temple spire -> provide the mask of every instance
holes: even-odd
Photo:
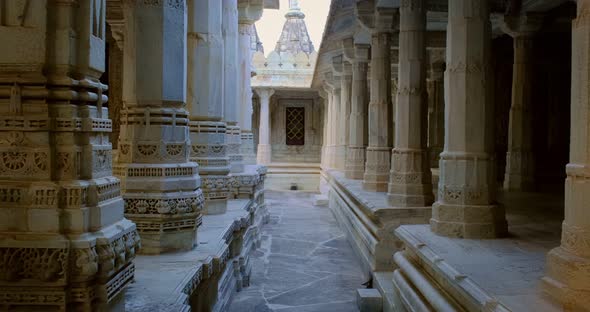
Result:
[[[314,46],[310,39],[305,21],[304,22],[305,14],[301,10],[299,4],[299,0],[289,0],[289,10],[285,16],[286,20],[280,37],[276,45],[275,50],[278,53],[284,53],[288,52],[294,54],[294,55],[303,52],[309,54],[314,52]]]

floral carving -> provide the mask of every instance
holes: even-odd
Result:
[[[181,154],[184,150],[184,144],[169,144],[166,146],[166,150],[169,156],[177,156]]]
[[[27,153],[23,152],[3,152],[2,154],[2,158],[3,164],[6,168],[13,171],[17,171],[25,167],[26,163]]]
[[[153,156],[157,150],[157,145],[152,145],[141,144],[137,145],[137,148],[140,154],[141,154],[144,156]]]

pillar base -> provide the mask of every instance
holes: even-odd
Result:
[[[388,188],[390,165],[390,154],[391,148],[385,147],[368,147],[366,155],[367,159],[363,182],[363,189],[367,191],[387,192]]]
[[[230,175],[204,175],[201,176],[202,184],[201,186],[205,200],[202,213],[205,215],[215,215],[224,214],[227,210],[227,202],[231,192],[230,189]]]
[[[255,165],[256,163],[256,157],[254,149],[254,145],[253,136],[252,132],[246,132],[242,131],[241,135],[241,139],[240,152],[243,156],[243,164],[248,165]]]
[[[546,275],[542,280],[542,289],[551,297],[561,303],[564,311],[577,311],[586,312],[590,311],[590,270],[587,269],[590,267],[590,258],[581,257],[574,254],[562,247],[557,247],[550,251],[547,258],[546,271]]]
[[[95,311],[97,307],[121,307],[121,294],[133,279],[135,268],[133,263],[140,241],[133,223],[125,219],[121,220],[98,231],[65,237],[57,234],[53,235],[3,235],[0,241],[0,275],[2,279],[0,286],[0,307],[8,311]]]
[[[347,152],[346,168],[345,172],[346,178],[351,179],[358,180],[362,180],[364,175],[366,158],[365,157],[366,149],[363,147],[353,147],[349,146]]]
[[[193,249],[197,244],[197,232],[196,227],[170,232],[161,231],[152,233],[150,232],[144,231],[140,233],[142,245],[141,254],[159,254],[176,251],[188,251]],[[198,219],[200,224],[200,216]],[[174,224],[174,221],[169,222]]]
[[[230,171],[232,173],[240,173],[244,171],[243,156],[240,152],[241,140],[241,131],[239,127],[234,125],[228,125],[226,135],[227,151],[227,155],[229,159]]]
[[[429,166],[428,154],[425,150],[417,149],[412,150],[408,149],[394,148],[392,152],[392,158],[389,184],[388,187],[388,201],[391,206],[412,207],[424,207],[431,206],[434,200],[431,172]]]
[[[339,146],[335,146],[335,161],[334,166],[336,169],[344,171],[346,167],[346,163],[347,159],[346,160],[347,152],[347,147],[343,145],[337,145]]]
[[[267,144],[258,144],[257,159],[257,163],[261,165],[267,165],[271,163],[272,153],[272,149],[271,145]]]
[[[503,206],[499,205],[456,205],[437,202],[432,205],[432,219],[430,220],[431,230],[438,235],[450,237],[473,239],[487,239],[500,237],[506,235],[507,231],[507,223],[505,219],[505,214]]]

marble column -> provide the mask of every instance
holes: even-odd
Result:
[[[503,17],[502,29],[512,37],[514,44],[514,57],[512,91],[512,102],[510,110],[508,144],[504,182],[504,189],[530,191],[534,186],[534,157],[532,148],[533,132],[533,80],[533,37],[535,33],[542,25],[542,19],[538,16],[528,16],[510,17]]]
[[[112,173],[112,147],[109,137],[112,127],[107,106],[107,87],[98,80],[105,70],[106,27],[105,20],[106,1],[97,0],[92,2],[56,1],[3,1],[0,27],[5,44],[0,55],[0,200],[0,308],[6,311],[106,311],[125,309],[124,290],[134,277],[134,260],[139,241],[135,225],[124,217],[119,181]]]
[[[452,237],[473,238],[491,238],[503,235],[508,230],[503,208],[495,203],[495,165],[493,149],[493,104],[489,95],[492,84],[490,61],[491,30],[489,18],[489,7],[487,2],[478,0],[449,0],[449,19],[447,33],[447,67],[445,75],[445,94],[447,100],[445,104],[445,143],[444,150],[440,157],[440,173],[438,201],[433,205],[433,215],[431,221],[431,230],[437,234]]]
[[[442,152],[444,147],[444,135],[445,131],[444,120],[444,109],[445,104],[444,93],[444,76],[445,64],[442,62],[431,63],[430,76],[427,81],[428,99],[428,145],[430,156],[430,164],[431,168],[439,168],[439,156]]]
[[[328,91],[326,91],[325,85],[324,88],[319,91],[319,95],[322,99],[323,103],[323,118],[322,141],[321,164],[322,171],[323,170],[329,169],[327,160],[328,158],[327,154],[328,150],[328,146],[329,140],[328,142],[329,124],[329,115],[330,103],[331,99]]]
[[[352,65],[348,62],[344,60],[342,55],[333,58],[333,70],[334,76],[339,78],[339,85],[337,86],[339,91],[337,106],[337,122],[335,132],[336,137],[335,146],[335,168],[344,171],[346,167],[346,153],[349,139],[349,130],[348,132],[350,114],[352,81]]]
[[[369,99],[367,77],[370,46],[365,44],[354,44],[353,53],[349,59],[352,63],[352,83],[351,106],[350,117],[348,126],[349,136],[349,140],[347,150],[346,177],[350,179],[362,180],[364,174],[366,157],[365,156],[368,138],[367,127],[367,114]]]
[[[239,52],[240,93],[239,103],[240,107],[240,114],[241,140],[240,152],[243,156],[243,160],[244,164],[255,164],[256,160],[254,152],[254,146],[252,130],[252,115],[253,111],[252,102],[251,75],[252,75],[251,54],[251,50],[250,45],[253,32],[253,22],[240,20],[239,29]]]
[[[230,173],[239,173],[244,171],[243,162],[243,157],[240,153],[241,137],[241,130],[238,124],[239,116],[240,85],[238,81],[239,76],[238,57],[238,17],[237,0],[223,0],[223,16],[222,29],[224,44],[223,96],[224,106],[224,119],[227,124],[226,133],[226,149],[230,164]]]
[[[390,157],[393,140],[392,134],[388,130],[392,122],[393,113],[392,111],[391,88],[391,61],[390,56],[391,32],[377,32],[372,35],[371,54],[371,70],[370,99],[368,115],[368,145],[366,155],[366,162],[363,183],[364,190],[383,192],[387,191],[390,167]]]
[[[565,183],[565,218],[562,225],[561,245],[550,251],[547,260],[545,277],[543,279],[544,290],[562,303],[563,311],[587,311],[590,306],[590,253],[590,113],[590,18],[590,0],[579,0],[578,5],[577,18],[572,23],[572,74],[570,160],[566,168],[567,177]]]
[[[425,43],[426,23],[426,0],[409,0],[402,3],[400,10],[398,85],[396,105],[395,140],[395,146],[392,152],[392,160],[388,196],[389,204],[393,206],[412,207],[426,207],[432,204],[434,197],[432,191],[432,181],[427,144],[427,113],[426,72],[426,47]]]
[[[121,133],[119,143],[119,154],[115,169],[121,180],[125,205],[125,215],[136,223],[142,242],[142,253],[158,253],[176,250],[191,250],[196,242],[197,227],[201,224],[201,211],[204,201],[197,164],[189,161],[190,148],[189,115],[185,108],[186,98],[186,69],[187,37],[185,21],[186,7],[184,2],[125,2],[124,68],[123,95],[124,108],[121,113]]]
[[[342,170],[344,166],[343,159],[339,153],[339,149],[341,140],[341,123],[343,122],[342,118],[341,87],[340,77],[334,76],[332,88],[333,89],[332,96],[332,129],[331,134],[332,150],[331,159],[330,161],[333,169]]]
[[[260,99],[260,109],[259,136],[257,156],[257,163],[263,165],[267,165],[271,163],[272,151],[270,141],[270,97],[276,92],[272,89],[266,88],[254,89],[258,95]]]
[[[334,108],[333,97],[334,89],[326,82],[324,87],[324,91],[326,95],[326,102],[327,108],[326,113],[327,117],[325,141],[325,151],[324,158],[322,161],[324,164],[324,168],[328,169],[332,169],[333,167],[334,144],[333,140],[334,124]]]
[[[199,164],[199,171],[202,181],[202,189],[205,199],[204,213],[209,215],[226,213],[229,193],[229,159],[227,155],[226,135],[227,131],[224,116],[223,88],[224,76],[224,51],[222,33],[222,3],[217,0],[187,0],[188,16],[187,54],[188,58],[187,77],[187,105],[190,120],[189,124],[191,144],[190,160]]]
[[[109,118],[116,121],[120,120],[120,112],[123,104],[122,101],[123,60],[122,41],[115,38],[111,35],[113,32],[112,30],[109,35],[107,32],[108,50],[108,78],[109,88],[108,92],[109,100],[108,102]],[[110,135],[110,140],[114,149],[118,147],[118,141],[120,133],[120,126],[119,122],[114,122],[112,131]]]

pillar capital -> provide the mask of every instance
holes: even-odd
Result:
[[[261,18],[264,8],[264,0],[238,0],[238,12],[239,24],[252,25]]]
[[[270,99],[271,96],[274,95],[275,91],[273,88],[255,88],[254,90],[258,96],[262,99],[260,100],[266,99],[266,100]],[[263,102],[262,100],[261,103]]]
[[[533,36],[537,32],[539,31],[542,25],[544,16],[540,14],[534,13],[527,13],[522,15],[516,16],[508,16],[504,15],[499,18],[501,30],[505,33],[516,39],[519,38],[525,38]]]
[[[399,1],[393,0],[361,0],[356,3],[355,11],[358,20],[361,25],[372,33],[393,32],[399,30]]]

